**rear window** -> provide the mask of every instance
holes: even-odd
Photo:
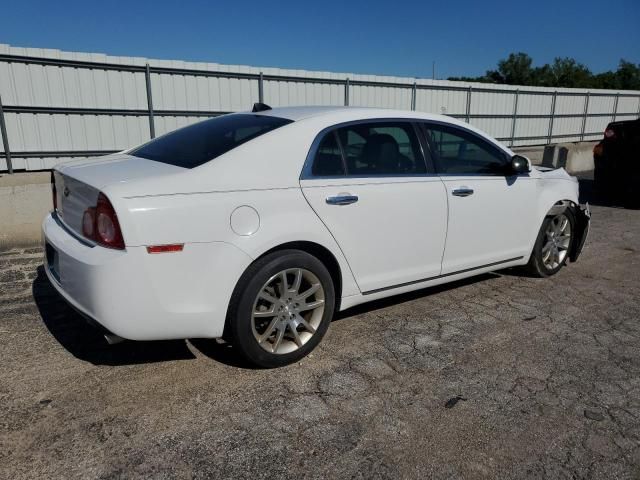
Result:
[[[292,122],[287,119],[269,116],[245,114],[232,114],[218,117],[203,121],[180,129],[157,138],[129,152],[130,155],[185,168],[193,168],[201,165],[259,136]]]

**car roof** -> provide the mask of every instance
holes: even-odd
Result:
[[[256,115],[274,116],[291,120],[295,122],[305,123],[314,119],[321,120],[325,126],[335,125],[347,122],[374,119],[401,119],[434,121],[459,127],[474,132],[495,144],[509,154],[514,154],[505,145],[490,137],[486,133],[467,123],[450,116],[409,110],[402,110],[366,107],[334,106],[302,106],[298,107],[279,107],[255,113],[251,112],[240,112]]]
[[[335,116],[344,121],[346,116],[353,120],[373,118],[411,118],[429,120],[434,120],[457,124],[463,124],[452,117],[448,116],[415,111],[365,107],[337,106],[297,106],[295,107],[278,107],[256,113],[250,112],[241,112],[261,115],[278,117],[296,121],[322,116],[327,117]]]

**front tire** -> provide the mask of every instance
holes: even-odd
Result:
[[[544,219],[534,246],[527,268],[528,272],[533,275],[539,277],[547,277],[556,274],[567,262],[573,242],[573,236],[575,229],[575,217],[572,211],[568,208],[561,213],[553,216],[548,216]]]
[[[231,300],[228,319],[231,341],[249,362],[259,367],[268,368],[283,366],[300,360],[315,348],[326,332],[333,316],[335,305],[335,290],[331,276],[324,264],[314,256],[298,250],[282,250],[265,256],[250,266],[240,279]]]

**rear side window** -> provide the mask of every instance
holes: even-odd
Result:
[[[428,139],[435,155],[437,173],[443,174],[452,174],[463,175],[467,174],[498,175],[505,175],[508,160],[506,155],[501,150],[475,135],[459,128],[433,124],[425,125]]]
[[[412,124],[407,122],[377,122],[373,123],[360,123],[338,129],[338,136],[344,152],[347,170],[347,174],[351,176],[379,176],[421,174],[426,173],[426,165],[421,153],[419,143]]]
[[[359,123],[339,128],[326,134],[317,148],[311,169],[311,175],[321,177],[344,176],[385,176],[423,174],[428,172],[413,124],[406,122],[372,122],[370,123]]]
[[[318,147],[312,167],[312,175],[324,177],[341,176],[345,175],[344,163],[339,144],[338,143],[336,133],[332,131],[325,135]]]
[[[185,168],[193,168],[201,165],[259,136],[292,122],[287,119],[269,116],[245,114],[232,114],[209,119],[180,129],[157,138],[129,152],[130,155]]]

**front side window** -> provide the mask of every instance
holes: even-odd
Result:
[[[471,174],[504,175],[507,170],[508,160],[506,155],[497,147],[471,133],[459,128],[435,124],[425,125],[428,140],[435,157],[436,169],[437,173],[460,175]]]
[[[177,130],[162,136],[130,151],[130,155],[185,168],[193,168],[201,165],[261,135],[292,122],[291,120],[264,115],[238,114],[232,114],[209,119]]]

